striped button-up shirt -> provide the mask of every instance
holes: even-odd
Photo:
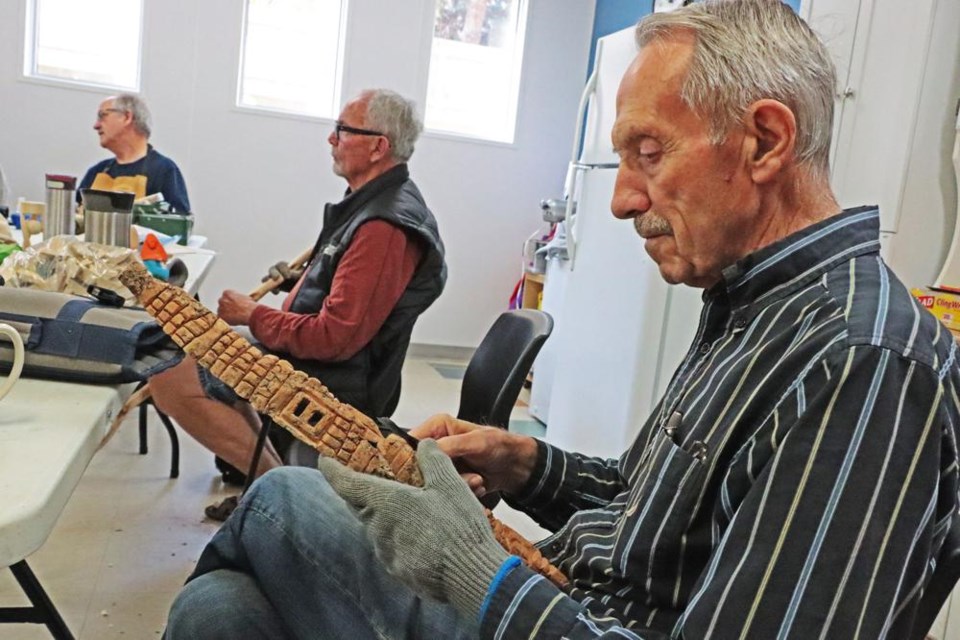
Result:
[[[957,430],[960,419],[960,370],[953,336],[919,305],[879,257],[879,217],[876,207],[846,211],[760,250],[724,271],[722,282],[706,292],[697,336],[655,411],[619,460],[589,458],[540,443],[536,470],[528,486],[510,500],[555,533],[539,546],[572,581],[567,594],[522,566],[509,572],[489,597],[481,625],[483,637],[754,638],[906,638],[919,599],[958,504]]]

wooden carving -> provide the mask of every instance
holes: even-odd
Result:
[[[273,421],[325,456],[335,458],[353,469],[421,487],[423,480],[412,447],[398,435],[384,437],[373,420],[349,405],[341,402],[319,381],[294,368],[290,363],[273,355],[265,354],[236,332],[225,322],[182,290],[153,278],[140,263],[134,263],[120,274],[120,279],[179,346],[247,401],[259,412],[269,415]],[[534,545],[488,513],[495,536],[509,553],[519,556],[529,566],[562,588],[567,585],[567,578],[546,560]]]

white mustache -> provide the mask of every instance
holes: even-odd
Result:
[[[673,231],[672,227],[666,219],[652,212],[648,212],[633,219],[634,226],[636,231],[641,237],[646,238],[661,235],[673,235]]]

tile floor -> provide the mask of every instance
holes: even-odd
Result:
[[[113,440],[93,459],[48,541],[27,560],[78,640],[159,638],[164,627],[167,609],[218,524],[204,519],[203,507],[237,490],[221,484],[210,454],[181,432],[181,477],[169,480],[169,443],[165,431],[151,411],[149,454],[141,457],[137,452],[136,416],[131,416]],[[393,419],[402,426],[413,426],[435,412],[456,412],[464,362],[431,358],[410,357],[405,367],[403,396]],[[7,640],[49,639],[44,626],[29,624],[0,624],[0,638]],[[496,514],[529,538],[537,539],[546,535],[533,521],[501,504]],[[8,570],[0,569],[0,606],[24,606],[28,603]],[[543,426],[529,418],[522,400],[515,409],[511,429],[542,436]]]

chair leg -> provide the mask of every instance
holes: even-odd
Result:
[[[148,402],[144,402],[139,407],[139,451],[140,455],[144,455],[148,453],[147,434],[147,422],[148,418],[147,414]]]
[[[147,400],[139,405],[139,452],[142,456],[148,453],[148,446],[147,431],[148,417],[147,412],[148,406],[153,406],[168,434],[171,445],[171,457],[170,478],[174,479],[179,477],[179,459],[180,455],[179,446],[179,440],[174,426],[170,418],[157,407],[152,400]]]
[[[139,451],[140,455],[144,455],[148,453],[147,435],[147,406],[153,402],[148,394],[138,405],[139,413]],[[134,392],[134,396],[148,385],[148,381],[141,381]]]
[[[246,475],[246,481],[243,490],[243,494],[247,491],[254,480],[261,456],[267,440],[272,423],[271,419],[264,419],[259,433],[254,452],[252,457],[250,466]]]
[[[171,459],[170,478],[174,479],[179,477],[179,460],[180,456],[178,435],[174,426],[170,418],[164,413],[155,407],[156,411],[168,434],[171,445]]]

